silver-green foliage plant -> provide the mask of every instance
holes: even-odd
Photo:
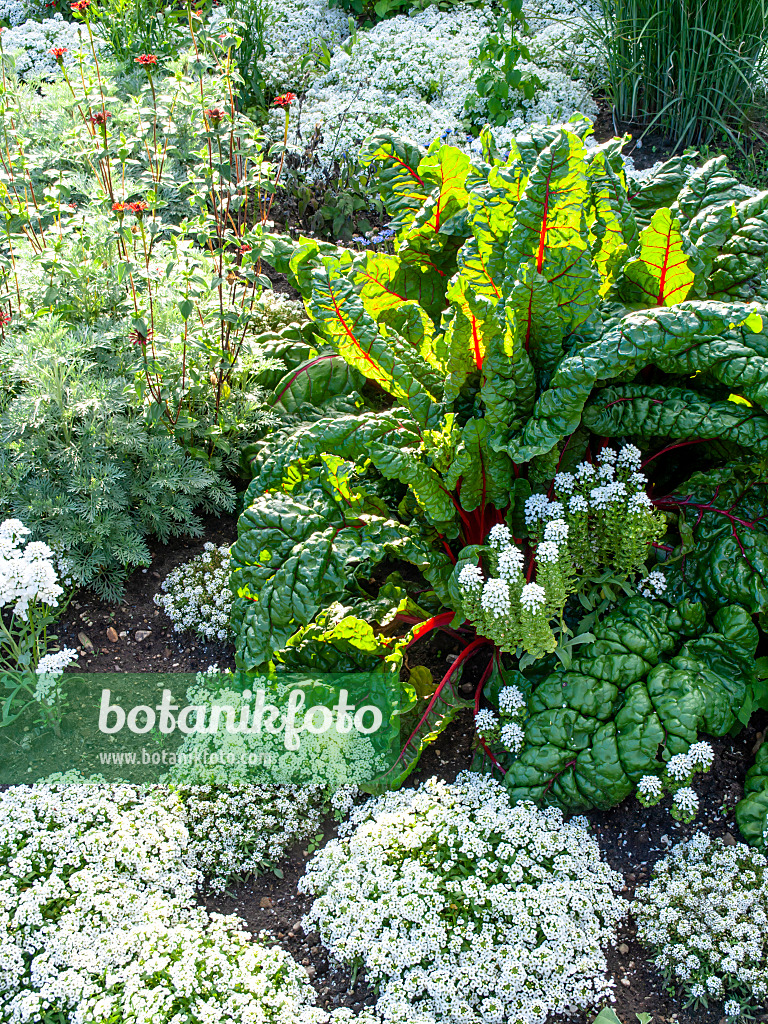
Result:
[[[725,999],[725,1016],[736,1018],[764,1007],[768,991],[768,861],[764,855],[739,842],[730,846],[701,832],[687,842],[679,844],[655,866],[651,881],[637,890],[632,910],[638,924],[638,939],[654,953],[654,964],[671,983],[682,986],[688,1006],[699,1007]]]

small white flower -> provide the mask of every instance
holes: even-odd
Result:
[[[571,494],[574,491],[575,481],[573,474],[564,472],[562,473],[557,473],[554,478],[554,484],[555,490],[559,493]]]
[[[498,551],[510,547],[512,539],[510,529],[504,524],[496,524],[490,531],[488,537],[488,545]]]
[[[535,583],[528,583],[523,587],[520,599],[520,604],[529,612],[534,613],[543,608],[546,602],[546,592],[541,586]]]
[[[688,753],[673,755],[667,763],[666,769],[668,776],[676,781],[684,781],[691,775],[692,769],[692,765]]]
[[[513,583],[519,576],[522,571],[523,565],[523,556],[521,551],[515,547],[509,547],[500,552],[497,562],[499,575],[509,584]]]
[[[508,584],[501,579],[490,579],[484,585],[481,598],[482,609],[497,617],[508,616],[511,608],[509,589]]]
[[[546,524],[544,532],[544,540],[554,542],[557,544],[562,544],[567,540],[569,532],[569,525],[565,520],[559,519],[552,519]]]
[[[523,729],[516,723],[508,723],[501,728],[501,743],[512,753],[518,753],[522,748],[524,744],[525,736]]]
[[[691,767],[701,772],[707,772],[711,768],[714,758],[714,751],[711,745],[705,741],[701,741],[692,744],[687,753]]]
[[[724,1012],[727,1017],[735,1018],[741,1016],[741,1006],[738,1001],[731,999],[724,1003]]]
[[[618,455],[617,464],[618,466],[635,470],[639,470],[641,465],[642,457],[640,450],[634,444],[626,444],[621,449]]]
[[[463,566],[458,576],[458,585],[460,589],[466,593],[470,593],[479,592],[483,585],[484,579],[482,571],[478,565],[467,564]]]
[[[580,495],[574,495],[569,500],[568,505],[570,513],[587,513],[589,508],[586,498]]]
[[[691,787],[683,787],[673,795],[673,802],[679,811],[685,814],[695,814],[699,808],[699,797]]]
[[[638,792],[646,799],[656,799],[661,797],[663,790],[661,779],[656,776],[646,775],[641,778],[637,785]]]
[[[498,697],[499,711],[505,714],[515,714],[526,707],[526,700],[521,690],[516,686],[508,686],[501,690]]]
[[[557,544],[551,541],[543,541],[538,547],[536,551],[536,560],[543,563],[556,563],[559,558],[560,552]]]
[[[492,733],[498,725],[498,721],[493,712],[487,709],[480,709],[475,716],[475,723],[477,730],[480,734],[488,733]]]

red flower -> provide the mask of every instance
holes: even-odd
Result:
[[[144,201],[135,201],[126,204],[125,208],[134,214],[138,219],[142,218],[144,211],[148,208],[148,204]]]
[[[0,310],[0,327],[3,327],[7,325],[11,322],[12,317],[10,313],[5,312],[5,310]]]
[[[67,47],[53,47],[49,52],[55,59],[58,63],[62,63],[64,54],[68,52]]]
[[[207,117],[216,128],[225,117],[225,111],[218,107],[206,109],[205,113]]]
[[[280,96],[279,96],[273,101],[273,105],[281,107],[290,107],[296,100],[296,93],[288,92]]]
[[[252,246],[246,242],[241,245],[238,249],[238,254],[243,255],[248,252],[252,251]]]
[[[133,343],[135,345],[146,346],[148,339],[152,337],[152,330],[149,331],[148,335],[142,334],[138,329],[134,329],[129,334],[129,338]]]
[[[116,216],[119,221],[122,221],[126,208],[126,204],[122,202],[116,202],[112,204],[112,211],[115,212]]]
[[[157,66],[157,56],[153,54],[143,54],[133,60],[141,66]]]
[[[106,125],[107,119],[113,115],[109,112],[103,111],[99,111],[89,117],[92,124],[102,126]]]
[[[77,0],[77,2],[71,4],[71,10],[76,13],[81,13],[87,10],[90,6],[91,0]]]

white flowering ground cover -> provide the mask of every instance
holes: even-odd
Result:
[[[379,986],[377,1009],[386,1021],[404,1023],[415,1019],[444,1024],[494,1022],[509,1024],[544,1024],[550,1014],[571,1015],[605,1001],[611,993],[603,947],[614,939],[616,928],[627,912],[627,903],[616,895],[622,880],[602,860],[582,818],[565,823],[559,810],[539,811],[530,804],[511,805],[503,787],[488,777],[464,772],[453,786],[433,779],[415,791],[391,792],[355,809],[339,835],[314,857],[299,888],[316,898],[304,922],[305,930],[316,927],[325,943],[342,961],[364,964],[370,980]]]
[[[764,855],[741,843],[729,846],[702,833],[685,843],[681,843],[656,865],[651,883],[638,889],[633,910],[638,922],[638,938],[655,953],[654,963],[669,980],[682,986],[690,1003],[698,1007],[726,997],[725,1014],[732,1018],[765,1007],[768,987],[768,861]]]
[[[133,786],[63,783],[30,787],[14,787],[0,795],[0,1020],[5,1024],[37,1024],[41,1021],[98,1022],[141,1024],[319,1024],[350,1019],[345,1009],[328,1015],[312,1005],[315,995],[304,970],[283,950],[252,938],[237,917],[209,914],[196,904],[195,891],[201,877],[193,861],[181,797],[159,790],[145,795]],[[364,1014],[356,1019],[372,1024]]]
[[[477,101],[474,111],[465,112],[465,102],[474,89],[474,76],[470,61],[477,56],[482,41],[495,26],[496,17],[486,5],[476,7],[460,4],[444,12],[433,6],[409,15],[400,15],[358,32],[353,39],[333,43],[329,68],[311,82],[303,103],[293,117],[289,141],[300,153],[319,127],[323,139],[315,152],[321,167],[310,173],[322,177],[336,158],[354,154],[365,137],[384,125],[390,131],[426,145],[441,134],[452,134],[452,142],[466,143],[467,135],[464,123],[468,116],[481,127],[485,118],[484,101]],[[520,70],[537,76],[544,84],[532,100],[518,99],[518,114],[502,129],[493,130],[501,146],[526,124],[562,122],[578,111],[592,115],[598,111],[592,98],[593,86],[599,78],[602,57],[598,47],[586,34],[585,9],[567,0],[529,0],[524,9],[533,33],[527,40],[533,59],[519,63]],[[282,119],[274,112],[274,134],[282,133]]]

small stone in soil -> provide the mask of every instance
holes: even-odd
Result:
[[[151,635],[151,630],[137,630],[135,634],[135,639],[138,641],[142,641]]]
[[[109,626],[106,631],[107,638],[113,643],[117,642],[119,638],[117,632],[113,627]]]

